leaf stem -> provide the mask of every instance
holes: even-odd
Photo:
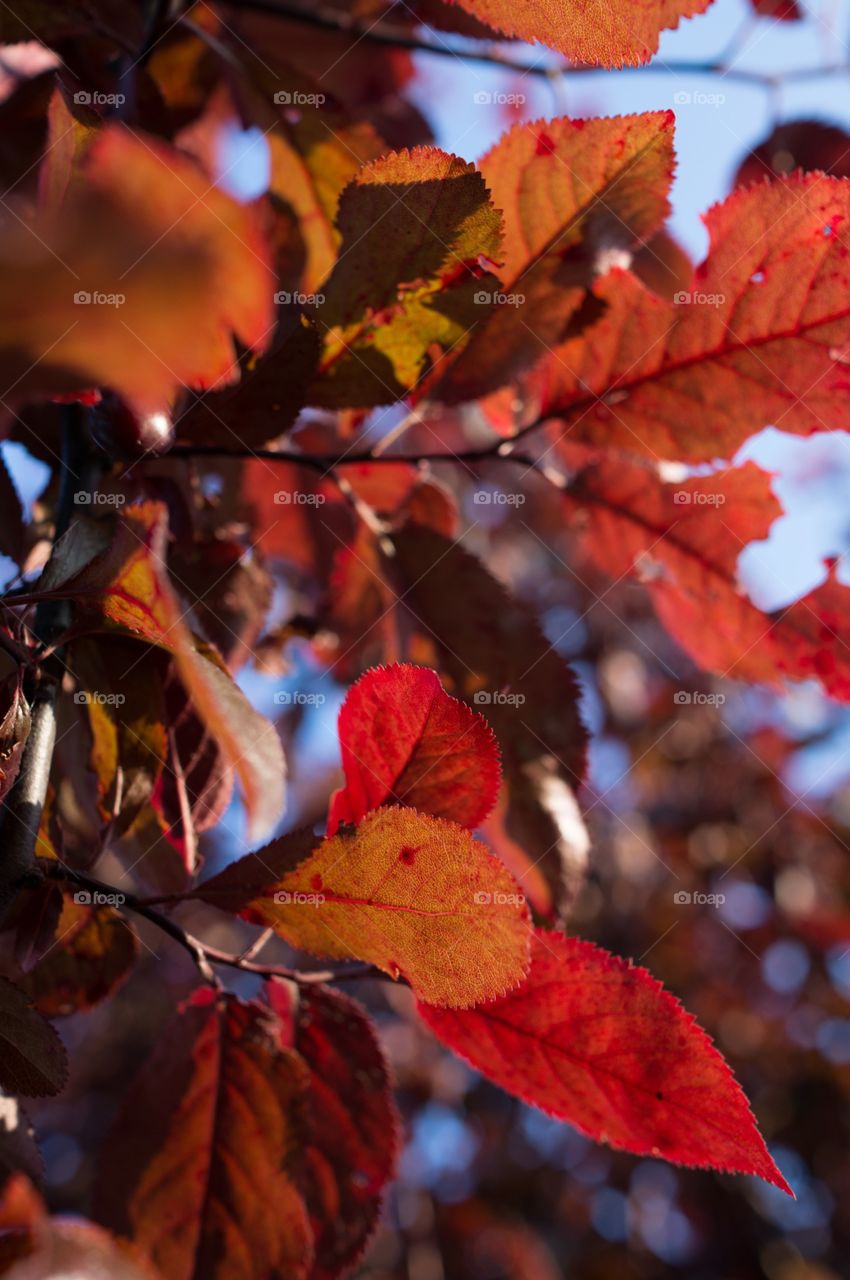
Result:
[[[305,986],[367,978],[393,979],[370,964],[357,964],[341,970],[305,972],[283,966],[264,964],[253,960],[253,946],[235,955],[205,943],[151,904],[164,899],[144,899],[52,859],[38,859],[39,873],[46,878],[65,884],[74,884],[94,895],[100,895],[108,899],[121,898],[120,907],[146,919],[175,941],[191,956],[204,980],[216,987],[222,985],[212,969],[212,964],[222,965],[258,976],[283,978]],[[168,901],[177,902],[186,899],[174,894]],[[266,940],[263,934],[258,942]]]

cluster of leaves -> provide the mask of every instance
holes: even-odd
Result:
[[[5,872],[13,903],[4,921],[0,1082],[10,1108],[0,1158],[9,1174],[2,1220],[10,1267],[25,1259],[170,1280],[340,1276],[363,1255],[396,1165],[399,1132],[384,1054],[367,1011],[333,983],[379,974],[410,987],[422,1025],[483,1075],[599,1142],[691,1166],[754,1174],[788,1192],[738,1084],[711,1039],[647,971],[565,931],[589,858],[579,802],[588,748],[576,677],[531,613],[459,534],[464,501],[495,475],[508,504],[547,489],[576,559],[613,582],[640,582],[666,633],[702,672],[774,686],[815,676],[833,699],[850,701],[850,665],[841,639],[850,593],[831,565],[825,583],[774,616],[759,610],[738,584],[738,555],[782,514],[766,471],[730,460],[766,424],[803,434],[844,425],[850,333],[847,179],[796,172],[741,186],[707,215],[710,252],[696,269],[665,231],[674,161],[672,112],[515,124],[476,166],[433,145],[401,92],[412,71],[403,49],[359,64],[340,3],[258,18],[248,6],[150,6],[78,0],[63,7],[28,3],[0,18],[0,42],[36,35],[57,52],[57,66],[22,80],[0,106],[16,133],[0,152],[8,198],[0,250],[0,354],[6,434],[52,465],[54,479],[27,521],[4,466],[1,541],[19,571],[4,598],[3,652],[10,666],[1,726],[5,832],[31,829],[30,868]],[[141,920],[183,946],[201,977],[132,1085],[103,1152],[92,1216],[115,1234],[49,1221],[29,1181],[39,1169],[19,1099],[57,1094],[66,1082],[65,1050],[48,1020],[98,1006],[137,970]],[[649,59],[661,32],[707,4],[594,5],[437,0],[415,6],[405,22],[466,35],[538,40],[576,61],[615,66]],[[338,721],[344,785],[315,799],[312,823],[280,836],[286,769],[279,728],[253,706],[235,677],[248,662],[274,673],[299,645],[328,676],[350,686]],[[263,130],[270,160],[267,191],[244,204],[222,190],[216,140],[229,123]],[[205,876],[202,841],[229,822],[236,783],[254,851]],[[344,966],[309,972],[256,959],[270,932],[292,951]],[[204,930],[251,929],[248,946],[226,952],[188,932],[196,919]],[[252,998],[225,987],[220,969],[265,980]],[[375,445],[381,409],[402,405],[406,415]],[[356,17],[379,24],[385,6],[366,2]]]

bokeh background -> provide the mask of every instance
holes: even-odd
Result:
[[[388,1197],[383,1226],[358,1274],[365,1280],[654,1280],[683,1276],[713,1280],[838,1280],[850,1271],[850,715],[810,684],[775,692],[710,679],[696,671],[660,627],[639,584],[607,580],[579,557],[553,490],[532,474],[524,479],[525,506],[472,507],[473,482],[456,467],[436,467],[472,530],[466,541],[541,619],[550,640],[578,669],[592,742],[590,774],[581,798],[593,838],[590,873],[569,928],[645,965],[675,993],[717,1041],[747,1093],[777,1162],[797,1193],[796,1202],[754,1180],[681,1169],[613,1152],[501,1093],[441,1050],[415,1019],[407,991],[379,983],[357,987],[379,1022],[396,1079],[406,1138],[399,1179]],[[850,130],[850,4],[809,2],[798,21],[756,15],[746,0],[717,0],[708,13],[667,34],[651,69],[537,78],[465,61],[463,40],[445,36],[456,56],[412,55],[395,93],[419,112],[423,135],[471,160],[483,153],[513,121],[563,113],[578,117],[673,107],[679,154],[670,230],[696,262],[707,249],[700,213],[728,192],[744,159],[782,126],[806,120]],[[75,1065],[71,1086],[59,1101],[34,1107],[54,1208],[83,1213],[89,1205],[95,1156],[130,1074],[195,978],[183,955],[143,924],[141,963],[111,1003],[61,1023]],[[824,557],[844,557],[838,575],[850,582],[850,439],[843,431],[800,440],[769,429],[754,436],[741,453],[775,472],[774,487],[786,510],[766,541],[745,549],[739,566],[742,586],[765,609],[781,608],[825,579]],[[329,794],[340,779],[335,719],[345,686],[315,642],[289,640],[277,664],[243,667],[240,680],[258,706],[278,720],[289,750],[293,776],[284,828],[322,820]],[[264,189],[268,163],[262,136],[230,123],[217,138],[221,182],[247,200]],[[781,170],[795,163],[850,173],[850,137],[805,131],[774,137],[761,157]],[[236,801],[203,848],[210,871],[245,850],[242,814]],[[18,442],[1,446],[20,490],[31,501],[43,488],[48,470]],[[283,621],[306,608],[304,586],[288,564],[275,562],[274,616]],[[241,932],[186,912],[186,922],[217,946],[239,946]],[[229,483],[226,469],[210,467],[204,479],[212,491]],[[681,893],[713,895],[718,901],[696,905],[675,900]],[[545,50],[517,50],[517,56],[555,66]],[[290,958],[281,943],[263,952],[271,961]],[[313,699],[282,705],[279,695],[297,692]],[[482,479],[496,487],[503,479],[496,465]],[[396,420],[376,414],[376,436]]]

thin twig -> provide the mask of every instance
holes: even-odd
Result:
[[[371,451],[351,452],[336,456],[299,453],[267,448],[245,449],[191,444],[173,446],[168,456],[187,458],[218,457],[237,459],[261,459],[266,461],[299,465],[327,474],[342,467],[369,464],[389,464],[431,462],[460,463],[503,460],[527,466],[531,465],[529,459],[513,453],[510,447],[518,440],[542,426],[547,419],[540,419],[521,429],[515,436],[508,439],[499,438],[485,446],[453,451],[426,451],[408,455],[379,453]]]
[[[283,966],[263,964],[252,959],[253,946],[238,954],[229,953],[206,943],[187,931],[177,922],[157,909],[152,903],[163,899],[145,899],[54,860],[42,858],[38,863],[40,872],[47,878],[64,884],[75,885],[93,896],[97,895],[147,920],[180,945],[192,958],[205,980],[216,986],[220,985],[211,966],[219,964],[258,976],[283,978],[305,986],[367,978],[390,978],[370,964],[356,964],[345,969],[305,972]],[[188,900],[185,895],[172,895],[168,900],[175,903]],[[262,946],[265,934],[258,939]]]

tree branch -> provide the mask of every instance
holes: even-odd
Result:
[[[36,857],[36,847],[47,790],[56,735],[56,700],[63,672],[61,654],[55,653],[31,672],[23,692],[32,706],[32,721],[17,781],[8,796],[2,814],[2,851],[0,855],[0,921],[5,917],[22,887],[40,881],[41,875]],[[75,494],[92,483],[97,471],[90,455],[85,411],[78,405],[64,407],[63,450],[55,522],[54,545],[69,528],[75,508]],[[33,630],[42,650],[49,649],[69,625],[71,604],[61,599],[38,603]]]
[[[388,464],[429,462],[466,463],[480,461],[503,460],[526,466],[533,466],[532,460],[513,452],[512,447],[516,441],[543,425],[546,419],[540,419],[525,427],[513,437],[495,440],[486,446],[455,451],[426,451],[408,455],[376,453],[370,450],[330,456],[290,452],[270,448],[246,449],[199,445],[175,445],[166,456],[187,458],[220,457],[236,459],[260,459],[273,462],[300,465],[326,474],[343,467],[370,464]]]
[[[799,68],[775,74],[752,71],[731,65],[722,58],[708,61],[667,60],[610,69],[593,65],[573,64],[554,66],[513,58],[497,45],[490,43],[471,48],[451,42],[443,35],[415,35],[407,28],[383,22],[372,23],[360,21],[340,11],[313,7],[309,9],[283,0],[228,0],[232,9],[265,14],[327,31],[350,36],[353,40],[486,65],[530,77],[545,79],[562,76],[595,75],[658,75],[691,76],[718,75],[728,80],[768,90],[782,83],[850,73],[850,63],[839,63],[813,68]]]
[[[283,978],[305,986],[367,978],[393,979],[370,964],[357,964],[342,970],[305,972],[283,966],[263,964],[252,959],[252,948],[237,954],[229,953],[203,942],[157,908],[154,903],[164,899],[146,900],[52,859],[38,859],[38,872],[46,878],[62,884],[76,885],[92,895],[100,895],[107,899],[121,898],[119,906],[146,919],[175,941],[191,956],[203,978],[212,985],[221,986],[211,966],[219,964],[258,976]],[[187,899],[174,894],[167,900],[176,903]]]

